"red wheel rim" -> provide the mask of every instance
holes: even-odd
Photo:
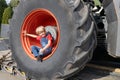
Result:
[[[25,36],[24,37],[23,31],[26,31],[28,33],[35,34],[35,29],[39,26],[41,25],[46,26],[50,25],[53,26],[57,27],[57,39],[55,41],[56,43],[54,47],[53,48],[52,52],[47,56],[42,59],[45,60],[51,57],[55,52],[55,51],[57,48],[60,36],[60,30],[58,22],[56,18],[53,13],[52,14],[49,10],[43,9],[37,9],[32,11],[25,17],[25,18],[21,28],[21,33],[20,38],[21,36],[20,40],[21,39],[22,46],[26,54],[32,59],[36,60],[36,59],[32,53],[31,52],[31,48],[30,50],[31,45],[35,45],[40,46],[39,40],[38,42],[36,39],[35,39]]]

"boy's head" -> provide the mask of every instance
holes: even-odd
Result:
[[[44,37],[46,33],[45,27],[44,26],[40,26],[36,28],[36,34],[40,35],[40,36]]]

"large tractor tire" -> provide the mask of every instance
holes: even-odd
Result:
[[[38,80],[45,80],[64,79],[71,76],[78,71],[82,69],[85,65],[92,57],[93,50],[95,49],[96,43],[96,33],[94,27],[95,27],[89,14],[89,11],[87,6],[83,4],[83,2],[79,0],[20,0],[20,2],[18,6],[14,9],[14,13],[13,17],[10,22],[10,26],[11,32],[10,37],[11,49],[13,53],[13,57],[17,63],[18,67],[19,68],[25,72],[27,77],[32,78]],[[42,62],[36,60],[31,52],[30,47],[32,45],[38,45],[39,47],[39,42],[32,38],[24,36],[23,31],[28,31],[26,32],[35,34],[35,30],[38,25],[49,26],[47,25],[52,26],[56,28],[57,32],[57,36],[52,53],[44,57]]]

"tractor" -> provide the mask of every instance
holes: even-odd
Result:
[[[95,49],[99,43],[103,38],[99,37],[104,35],[104,41],[100,42],[106,44],[106,48],[109,54],[110,55],[117,58],[120,57],[120,51],[119,47],[120,43],[120,38],[119,34],[120,34],[119,28],[120,24],[120,14],[119,10],[120,6],[120,1],[118,0],[102,0],[100,8],[99,7],[97,11],[95,11],[94,6],[95,8],[94,2],[91,0],[20,0],[19,4],[18,5],[14,10],[13,16],[11,20],[10,21],[10,44],[13,58],[17,64],[17,66],[20,70],[24,71],[28,79],[43,80],[58,80],[65,79],[76,74],[76,73],[84,68],[87,62],[88,62],[92,59],[93,53]],[[26,31],[32,34],[36,34],[35,31],[36,27],[43,25],[47,31],[51,33],[54,38],[54,43],[53,48],[51,53],[43,57],[43,61],[42,62],[38,61],[37,60],[33,55],[31,51],[31,46],[34,45],[41,46],[37,40],[26,36],[24,36],[23,32]],[[106,23],[104,23],[104,20],[106,20]]]

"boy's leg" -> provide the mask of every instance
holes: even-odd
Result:
[[[43,54],[43,57],[46,56],[51,53],[52,49],[50,46],[48,49],[47,48]]]
[[[39,56],[39,52],[40,48],[36,46],[31,46],[31,48],[32,52],[35,57]]]
[[[42,63],[42,58],[39,53],[40,49],[40,47],[35,46],[31,46],[31,48],[32,52],[35,57],[35,59],[36,57],[39,62],[39,59]]]

